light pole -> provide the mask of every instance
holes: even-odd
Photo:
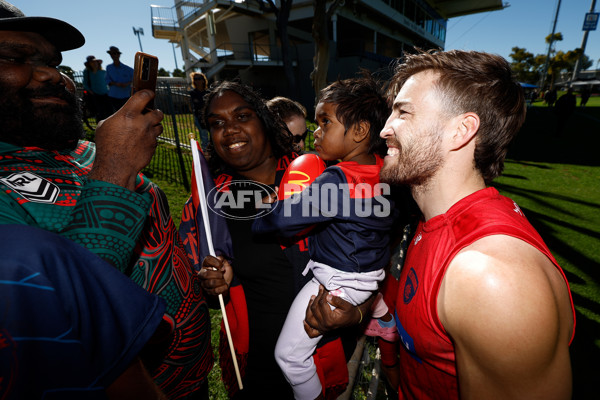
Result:
[[[173,53],[174,57],[175,65],[175,69],[178,69],[177,60],[175,49],[174,42],[171,42],[172,44]]]
[[[543,91],[547,79],[550,57],[554,40],[554,36],[556,28],[559,13],[561,2],[561,0],[558,1],[556,8],[555,14],[552,31],[550,38],[545,64],[543,69],[543,73],[541,81],[539,86]]]
[[[133,28],[134,36],[135,34],[138,38],[139,43],[140,47],[140,51],[143,52],[140,36],[140,35],[144,35],[144,33],[143,28],[140,27],[136,29],[135,27],[131,27]]]

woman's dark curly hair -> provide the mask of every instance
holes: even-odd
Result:
[[[277,159],[293,151],[293,137],[286,125],[280,117],[270,112],[266,105],[266,101],[261,97],[259,93],[249,86],[236,81],[224,81],[217,83],[211,87],[205,98],[205,104],[203,112],[205,126],[209,126],[207,115],[213,99],[227,91],[232,91],[242,97],[245,102],[249,104],[256,113],[262,124],[266,136],[270,143],[274,155]],[[219,157],[211,140],[206,150],[209,167],[211,172],[215,177],[219,174],[229,169],[228,164]]]

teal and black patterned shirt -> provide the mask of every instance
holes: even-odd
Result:
[[[165,358],[150,367],[155,380],[170,399],[185,398],[204,383],[213,363],[213,357],[210,345],[210,318],[199,280],[188,259],[175,225],[170,215],[168,204],[163,192],[142,174],[138,176],[135,192],[113,184],[85,178],[91,169],[95,154],[95,144],[81,141],[74,151],[62,152],[30,147],[24,148],[0,142],[0,224],[22,224],[34,226],[62,235],[92,251],[116,267],[145,289],[164,298],[168,304],[165,318],[173,328],[170,345]]]

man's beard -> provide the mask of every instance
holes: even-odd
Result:
[[[431,127],[422,139],[413,137],[412,141],[403,146],[395,139],[388,139],[388,144],[398,148],[399,152],[392,163],[386,161],[380,172],[380,180],[385,183],[406,185],[412,188],[418,187],[426,185],[433,175],[439,170],[443,163],[441,148],[441,140],[440,135],[435,127]]]
[[[36,90],[22,89],[12,93],[6,88],[0,86],[0,141],[24,147],[37,147],[49,150],[73,150],[77,145],[78,140],[83,138],[83,131],[82,112],[76,95],[68,91],[63,86],[55,85]],[[31,101],[33,97],[57,97],[64,100],[68,104],[37,104]]]

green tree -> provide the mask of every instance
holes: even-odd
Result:
[[[550,88],[563,75],[572,74],[577,60],[581,53],[581,49],[579,48],[565,52],[563,51],[556,51],[551,47],[550,53],[550,57],[543,54],[534,55],[523,48],[513,47],[512,52],[509,56],[512,59],[511,66],[515,74],[520,81],[531,83],[536,83],[542,76],[545,66],[547,69],[547,75],[546,82],[550,82]],[[552,35],[546,36],[545,41],[551,46],[553,42],[563,40],[563,34],[559,32]],[[581,71],[591,67],[593,63],[584,53],[580,60]]]
[[[169,77],[170,75],[170,73],[163,68],[161,66],[158,71],[158,76],[163,77]]]
[[[175,68],[172,73],[173,78],[174,77],[177,77],[186,78],[186,74],[181,69],[177,68]]]
[[[329,43],[330,39],[328,26],[331,19],[337,8],[341,4],[342,0],[336,0],[327,8],[327,0],[316,0],[313,2],[314,14],[312,28],[312,34],[315,46],[315,53],[313,59],[313,70],[310,75],[315,93],[315,104],[316,104],[319,91],[327,85],[327,76],[330,56],[329,47]]]
[[[539,74],[539,66],[536,62],[536,57],[525,49],[517,47],[512,47],[512,53],[509,55],[512,60],[511,67],[518,80],[522,82],[533,83],[537,81]]]

